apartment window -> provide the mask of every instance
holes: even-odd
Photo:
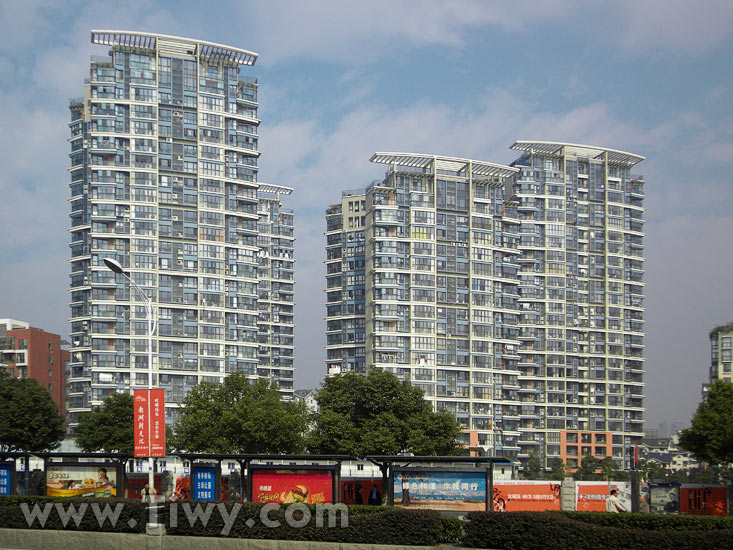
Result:
[[[52,377],[53,376],[53,372],[50,368],[48,371],[48,377]]]

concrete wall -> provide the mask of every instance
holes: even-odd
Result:
[[[417,550],[439,548],[423,546],[403,546],[292,541],[257,540],[251,539],[169,536],[150,536],[142,534],[106,533],[75,531],[63,531],[20,529],[0,529],[0,548],[8,550],[62,550],[91,548],[98,550],[198,550],[204,548],[208,550],[292,550],[296,548],[300,550]],[[440,550],[449,550],[457,547],[441,545]]]

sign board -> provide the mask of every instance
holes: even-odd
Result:
[[[0,496],[7,496],[13,494],[13,468],[11,464],[0,464]]]
[[[394,505],[401,507],[441,510],[472,511],[486,511],[486,471],[411,471],[403,470],[394,472]]]
[[[193,467],[193,501],[216,501],[216,468],[212,467]]]
[[[89,463],[83,464],[58,464],[48,463],[46,469],[46,495],[53,497],[91,497],[100,498],[117,496],[118,476],[117,465],[105,463],[93,464]]]
[[[680,488],[679,510],[681,514],[726,516],[727,514],[727,489],[723,486],[697,485],[691,485],[683,484]]]
[[[627,511],[631,511],[631,484],[626,482],[578,481],[576,484],[576,511],[583,511],[606,512],[606,502],[610,495],[610,490],[614,489],[617,490],[617,497],[622,505]]]
[[[560,494],[560,483],[555,481],[518,481],[500,481],[494,483],[493,506],[494,511],[499,512],[528,511],[549,511],[561,509]]]
[[[331,470],[254,470],[252,474],[252,501],[264,503],[271,502],[286,504],[293,503],[333,503],[333,478]]]
[[[165,456],[165,390],[161,389],[151,390],[134,390],[134,457]],[[149,425],[148,414],[151,416],[152,421]]]

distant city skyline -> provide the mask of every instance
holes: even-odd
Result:
[[[230,2],[213,6],[186,1],[173,6],[152,0],[117,4],[99,1],[58,3],[49,1],[0,4],[0,115],[2,160],[0,216],[5,238],[0,246],[3,316],[22,319],[68,338],[68,127],[67,97],[78,96],[79,83],[87,76],[89,55],[98,53],[88,39],[91,28],[140,30],[212,41],[257,51],[261,117],[259,179],[292,187],[295,212],[296,387],[317,387],[323,373],[325,332],[323,212],[339,190],[364,187],[385,171],[368,163],[374,150],[431,151],[509,163],[515,156],[505,148],[515,139],[541,139],[602,145],[643,154],[646,183],[646,422],[652,426],[664,421],[688,422],[695,409],[710,366],[710,329],[733,320],[733,296],[727,275],[733,267],[733,183],[730,176],[733,159],[733,76],[720,65],[733,54],[733,5],[723,1],[622,1],[589,9],[585,3],[562,0],[525,7],[508,2],[453,1],[428,3],[375,1],[370,3]]]

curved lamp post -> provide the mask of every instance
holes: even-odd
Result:
[[[104,261],[105,266],[115,273],[122,275],[131,285],[145,303],[147,316],[148,328],[147,342],[148,346],[148,387],[149,391],[147,400],[148,434],[148,447],[150,450],[151,442],[151,427],[152,423],[151,412],[151,395],[150,390],[153,390],[152,380],[153,376],[152,355],[152,340],[155,329],[154,313],[152,300],[125,272],[122,265],[116,260],[109,258],[105,258]],[[153,457],[149,456],[149,466],[148,479],[150,488],[154,488],[154,470]]]

